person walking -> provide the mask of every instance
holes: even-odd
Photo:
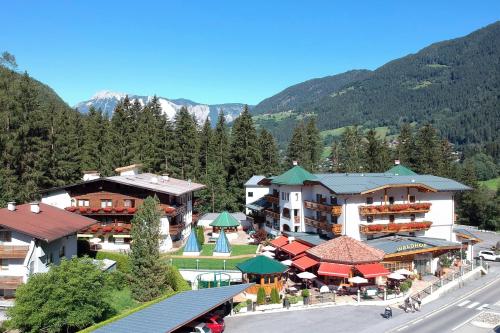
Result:
[[[385,309],[384,313],[384,317],[387,319],[393,318],[392,317],[392,308],[388,305]]]
[[[288,310],[290,307],[290,301],[288,297],[289,296],[285,296],[283,303],[284,307]]]
[[[416,304],[418,304],[418,311],[420,311],[421,307],[422,300],[421,299],[420,294],[417,295]]]

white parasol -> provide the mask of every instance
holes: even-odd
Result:
[[[328,286],[324,285],[322,286],[321,287],[319,291],[321,293],[328,293],[330,292],[330,288],[329,290]]]
[[[288,259],[286,260],[281,261],[281,263],[287,266],[291,266],[292,262],[292,260]]]
[[[274,258],[275,254],[269,251],[264,251],[266,252],[263,252],[260,254],[269,258]]]
[[[266,245],[268,246],[264,246],[262,249],[265,251],[275,251],[276,249],[276,248],[270,245]]]
[[[351,283],[358,284],[363,283],[367,283],[368,281],[368,280],[359,276],[355,276],[355,277],[350,278],[347,280]]]
[[[404,280],[407,278],[404,275],[394,272],[388,275],[389,280],[390,279],[399,280]]]
[[[89,241],[90,243],[94,243],[96,244],[101,242],[101,239],[96,237],[95,238],[91,238]]]
[[[296,275],[300,278],[303,279],[312,279],[316,278],[316,275],[312,273],[305,271],[307,272],[302,272]]]
[[[411,275],[415,274],[413,272],[403,268],[404,269],[399,269],[394,272],[395,273],[403,275]]]

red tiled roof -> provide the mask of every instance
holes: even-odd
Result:
[[[293,256],[299,255],[312,247],[309,246],[296,241],[294,241],[280,248],[282,250],[292,255]]]
[[[317,271],[318,275],[327,276],[331,276],[348,278],[349,277],[352,270],[351,266],[349,265],[330,263],[321,263]]]
[[[287,244],[288,244],[288,238],[283,236],[280,236],[275,239],[271,241],[271,245],[277,248],[279,248]]]
[[[368,264],[358,265],[354,267],[366,278],[371,278],[381,276],[386,276],[390,274],[390,273],[382,264],[378,263],[371,263],[373,264]]]
[[[318,264],[318,261],[306,256],[301,256],[300,258],[293,260],[292,265],[293,266],[298,268],[303,271],[307,270],[309,268]]]
[[[0,226],[26,234],[35,238],[50,242],[56,239],[75,233],[79,230],[96,223],[96,220],[76,214],[45,204],[40,204],[40,213],[32,213],[30,209],[30,204],[17,205],[16,211],[10,211],[6,208],[0,209]]]
[[[347,236],[340,236],[312,248],[306,252],[316,259],[322,262],[331,262],[351,265],[367,263],[380,262],[383,258],[385,253],[381,250],[371,247],[364,243]]]

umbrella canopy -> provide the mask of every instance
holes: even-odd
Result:
[[[223,211],[212,223],[211,221],[210,226],[222,228],[237,227],[240,225],[239,221],[226,211]]]
[[[273,258],[275,255],[275,254],[269,251],[264,251],[266,252],[263,252],[260,254],[269,258]]]
[[[297,291],[298,289],[296,287],[292,286],[288,288],[290,291]]]
[[[286,260],[281,261],[281,263],[287,266],[290,266],[292,264],[292,260],[288,259]]]
[[[404,280],[407,278],[403,275],[395,272],[388,275],[389,280],[390,279],[399,280]]]
[[[97,238],[92,238],[89,240],[91,244],[92,243],[100,243],[101,241],[101,239],[96,237]]]
[[[358,284],[363,283],[367,283],[368,281],[368,280],[359,276],[355,276],[355,277],[350,278],[347,280],[351,283]]]
[[[324,285],[322,286],[321,287],[319,291],[321,293],[329,293],[330,291],[328,287],[329,286]]]
[[[312,279],[316,278],[316,275],[312,273],[305,271],[307,272],[302,272],[296,275],[300,278],[303,279]]]
[[[264,251],[274,251],[277,249],[273,246],[269,245],[265,246],[263,248]]]
[[[413,275],[413,272],[406,269],[399,269],[394,272],[395,273],[403,275]]]

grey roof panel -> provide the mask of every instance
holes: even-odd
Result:
[[[258,184],[261,180],[265,178],[265,176],[261,175],[254,175],[243,185],[246,186],[258,186]]]
[[[198,317],[206,313],[240,293],[253,284],[241,284],[224,287],[195,290],[180,293],[132,314],[95,330],[94,332],[101,333],[121,333],[125,332],[142,333],[163,333],[170,332],[194,320]]]
[[[137,186],[155,191],[178,195],[202,189],[205,185],[183,180],[170,177],[166,180],[157,175],[149,173],[139,173],[141,174],[126,176],[113,176],[104,178],[123,184],[133,186]]]
[[[285,234],[289,237],[294,237],[299,240],[301,240],[305,242],[314,246],[320,245],[321,244],[327,241],[329,239],[323,238],[318,234],[314,233],[300,232],[291,232],[285,231],[283,233]]]
[[[374,239],[365,241],[365,243],[371,246],[383,251],[387,254],[391,254],[400,252],[404,252],[413,249],[430,249],[436,247],[441,247],[458,246],[461,244],[459,243],[447,241],[443,239],[424,237],[416,237],[402,236],[396,235],[398,236],[391,236]]]

